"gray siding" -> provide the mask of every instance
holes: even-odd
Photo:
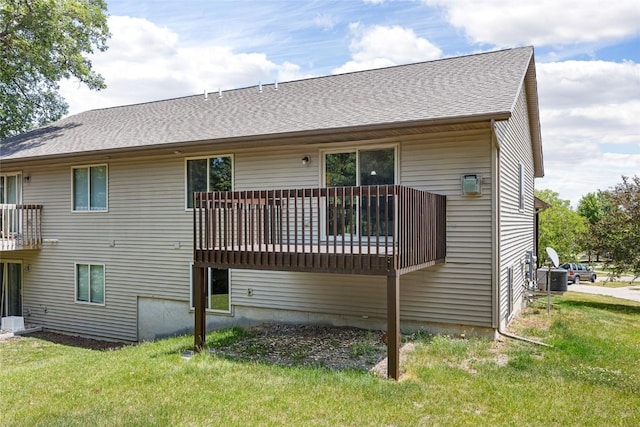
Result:
[[[401,277],[401,314],[403,319],[418,320],[440,323],[450,323],[491,327],[491,202],[490,135],[488,130],[458,133],[431,135],[424,139],[403,143],[401,154],[401,184],[447,196],[447,263]],[[462,197],[461,192],[461,176],[466,173],[478,173],[482,175],[482,197]]]
[[[433,134],[407,140],[393,140],[388,143],[400,143],[400,184],[448,196],[447,229],[447,264],[401,277],[401,319],[419,322],[464,324],[485,327],[491,327],[491,216],[490,135],[487,131]],[[386,313],[385,279],[377,277],[254,271],[233,271],[233,302],[238,305],[384,318]],[[320,174],[320,151],[330,146],[318,146],[313,149],[277,152],[270,150],[264,152],[254,151],[236,155],[236,189],[255,188],[257,182],[266,188],[318,186]],[[461,175],[470,172],[483,174],[483,196],[470,198],[460,196]],[[299,162],[303,154],[311,156],[311,167],[302,167]],[[253,296],[247,296],[247,288],[253,289]]]
[[[45,239],[55,239],[58,243],[45,243],[43,248],[25,261],[33,266],[25,277],[24,298],[25,309],[30,310],[29,322],[45,325],[49,328],[126,340],[136,340],[136,316],[137,296],[142,295],[184,299],[188,297],[189,264],[191,257],[191,215],[184,210],[183,186],[184,160],[178,157],[116,159],[99,159],[95,162],[83,162],[78,164],[109,163],[109,212],[71,213],[71,164],[47,168],[30,168],[31,181],[24,189],[24,202],[44,204],[43,233]],[[105,305],[101,306],[75,303],[74,262],[105,264]],[[174,248],[175,242],[182,242],[179,249]],[[115,241],[115,247],[110,246],[111,241]]]
[[[501,147],[499,166],[500,172],[500,255],[500,323],[504,324],[521,309],[525,288],[525,256],[527,251],[533,250],[534,240],[534,181],[533,158],[525,91],[524,87],[519,96],[511,119],[507,122],[497,123],[496,131]],[[519,208],[519,163],[524,165],[524,209]],[[508,314],[509,302],[509,294],[508,271],[509,267],[513,268],[513,312]]]
[[[126,340],[137,340],[138,297],[189,302],[189,267],[192,256],[192,213],[184,210],[184,155],[147,156],[103,158],[59,165],[34,167],[24,171],[33,177],[24,187],[24,202],[44,204],[43,229],[45,239],[58,241],[46,243],[43,250],[21,253],[24,263],[33,267],[25,274],[24,307],[29,314],[28,322],[59,330]],[[400,184],[447,195],[447,263],[401,277],[401,311],[403,321],[491,327],[492,313],[490,132],[484,130],[433,134],[381,142],[400,143]],[[232,304],[236,307],[276,309],[382,319],[386,316],[385,278],[362,276],[233,270],[232,275]],[[188,155],[234,154],[234,189],[300,188],[320,186],[320,150],[336,147],[327,144],[291,147],[238,150],[219,149]],[[105,164],[109,167],[109,212],[71,213],[71,165]],[[106,273],[106,296],[104,307],[74,302],[74,262],[104,264]],[[461,197],[460,178],[463,173],[480,173],[483,177],[483,195],[479,197]],[[306,167],[301,164],[302,156],[309,156],[311,161]],[[247,288],[253,289],[253,296],[247,296]]]

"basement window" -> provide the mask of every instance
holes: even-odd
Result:
[[[206,310],[214,312],[227,313],[231,312],[230,277],[230,273],[228,269],[207,268],[206,298],[205,305]],[[195,282],[191,276],[191,309],[194,309],[195,293]]]
[[[104,305],[105,299],[105,266],[101,264],[83,264],[75,263],[75,274],[76,302],[101,305]]]

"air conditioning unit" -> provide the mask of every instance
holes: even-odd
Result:
[[[21,331],[25,329],[24,324],[24,317],[16,316],[10,316],[8,317],[3,317],[1,320],[0,330],[12,332],[16,332]]]
[[[567,292],[568,274],[567,270],[559,268],[555,268],[550,270],[551,273],[550,278],[550,290],[558,292]],[[549,270],[546,268],[541,268],[537,270],[537,280],[538,288],[543,291],[547,291],[547,275]]]

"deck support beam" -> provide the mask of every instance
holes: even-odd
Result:
[[[206,339],[206,273],[207,269],[201,267],[193,266],[194,292],[195,325],[194,326],[194,351],[199,352],[204,348]]]
[[[398,381],[400,374],[400,363],[399,357],[401,340],[400,331],[400,309],[399,305],[400,295],[400,278],[399,274],[395,273],[396,274],[387,276],[387,362],[387,377]]]

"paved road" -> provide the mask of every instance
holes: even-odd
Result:
[[[568,285],[568,291],[573,291],[594,294],[610,296],[618,298],[631,300],[640,302],[640,283],[638,283],[628,287],[612,288],[590,285]]]

